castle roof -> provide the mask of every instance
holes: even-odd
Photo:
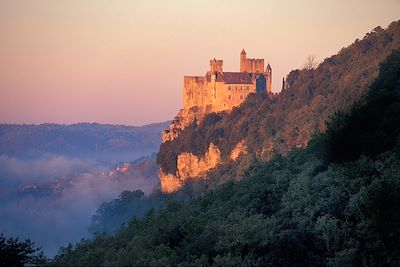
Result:
[[[241,52],[241,54],[246,54],[245,49],[244,51],[244,47]]]
[[[245,72],[224,72],[220,73],[217,73],[216,82],[223,82],[227,84],[252,84],[252,74]],[[207,73],[206,77],[208,82],[212,81],[211,80],[211,74]]]

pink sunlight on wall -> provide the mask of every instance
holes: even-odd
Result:
[[[377,26],[387,27],[390,22],[399,19],[400,2],[395,0],[381,2],[368,0],[338,1],[211,1],[117,1],[39,0],[35,1],[3,0],[0,5],[0,123],[60,123],[93,122],[117,124],[139,125],[173,119],[182,104],[183,75],[201,75],[208,71],[208,60],[214,58],[223,59],[225,71],[239,71],[239,54],[243,47],[250,58],[263,58],[271,64],[273,72],[273,91],[278,92],[281,87],[282,78],[292,69],[301,68],[308,55],[315,55],[319,61],[334,54]]]

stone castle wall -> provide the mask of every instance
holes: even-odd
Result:
[[[218,83],[212,84],[211,82],[210,86],[215,88],[216,95],[213,100],[212,108],[212,112],[218,112],[226,110],[230,110],[234,107],[239,106],[247,97],[251,93],[256,93],[256,84],[245,84],[247,85],[239,84],[232,84]]]
[[[247,58],[242,60],[244,61],[240,63],[244,65],[243,66],[241,69],[242,72],[255,73],[263,73],[264,71],[264,59],[247,59]]]
[[[187,110],[195,106],[200,107],[205,107],[211,103],[211,98],[210,94],[208,90],[208,84],[206,78],[203,76],[184,76],[183,104],[183,108]]]
[[[216,60],[215,58],[212,60],[210,60],[210,70],[212,73],[217,72],[222,72],[223,60]]]
[[[193,107],[197,107],[203,110],[207,113],[214,112],[218,112],[226,110],[230,110],[234,107],[239,106],[247,97],[251,93],[256,93],[256,84],[226,84],[223,82],[212,82],[208,83],[205,77],[195,76],[190,77],[186,76],[184,79],[184,86],[183,95],[184,109],[188,110]]]

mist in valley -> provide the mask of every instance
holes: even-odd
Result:
[[[9,237],[28,238],[35,242],[44,252],[49,257],[54,256],[61,246],[65,246],[69,243],[75,243],[81,239],[90,237],[88,229],[91,217],[102,203],[117,198],[122,191],[142,190],[146,195],[159,188],[159,181],[157,176],[153,159],[157,146],[153,145],[149,148],[148,144],[141,150],[131,151],[133,156],[127,157],[125,151],[107,147],[102,152],[101,157],[96,157],[96,151],[84,157],[79,156],[79,150],[75,153],[54,153],[54,149],[48,153],[41,153],[41,156],[32,157],[22,157],[24,150],[20,145],[17,157],[7,152],[12,150],[19,141],[16,137],[13,142],[0,142],[4,146],[0,146],[0,232]],[[151,167],[139,163],[148,160]],[[46,147],[42,145],[37,149],[46,152]],[[103,155],[111,156],[106,161]],[[115,144],[115,136],[112,140]],[[149,151],[153,153],[152,157]]]

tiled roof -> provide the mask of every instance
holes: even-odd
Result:
[[[222,73],[217,73],[216,81],[219,82],[224,82],[227,84],[252,84],[252,74],[245,72],[224,72]],[[212,81],[211,80],[211,75],[207,73],[206,77],[208,82]]]

